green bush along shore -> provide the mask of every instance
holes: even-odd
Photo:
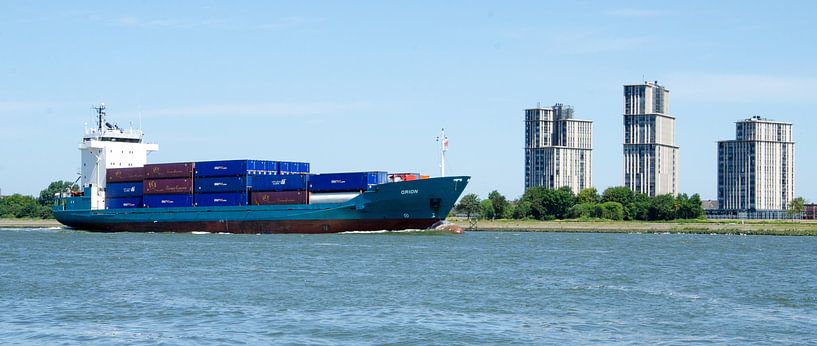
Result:
[[[699,194],[660,195],[653,197],[632,191],[625,186],[607,188],[601,195],[595,188],[586,188],[575,195],[570,188],[548,189],[542,187],[528,188],[520,198],[510,201],[497,191],[492,191],[484,201],[475,194],[465,195],[455,207],[453,220],[478,230],[517,231],[565,231],[588,232],[666,232],[744,234],[817,235],[817,223],[800,220],[804,201],[802,197],[796,198],[789,206],[791,220],[706,220]]]
[[[18,194],[0,197],[0,217],[5,219],[12,218],[21,219],[19,218],[48,219],[54,218],[51,209],[55,201],[55,195],[64,192],[68,192],[77,188],[75,184],[64,181],[56,181],[49,184],[49,186],[40,192],[39,198]]]

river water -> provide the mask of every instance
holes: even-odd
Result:
[[[0,344],[192,344],[398,344],[689,343],[807,343],[817,341],[817,237],[634,234],[518,233],[471,232],[461,236],[420,233],[301,235],[145,234],[101,234],[52,229],[40,230],[0,229]]]

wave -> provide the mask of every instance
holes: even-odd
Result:
[[[446,233],[446,231],[439,230],[435,229],[407,229],[403,230],[386,230],[364,231],[353,231],[341,232],[337,234],[433,234]]]
[[[391,232],[387,230],[378,230],[376,231],[353,231],[341,232],[338,234],[379,234]]]

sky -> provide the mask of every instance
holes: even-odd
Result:
[[[668,2],[548,1],[320,1],[298,2],[238,1],[110,1],[58,2],[3,1],[0,5],[0,193],[36,194],[53,180],[75,180],[80,164],[79,145],[85,124],[92,125],[92,104],[106,103],[109,122],[143,128],[148,142],[159,143],[160,151],[149,155],[149,163],[244,158],[309,161],[314,172],[378,170],[416,171],[439,176],[439,154],[435,138],[444,127],[449,140],[446,175],[471,175],[468,192],[485,196],[494,189],[513,199],[524,191],[524,109],[557,103],[573,105],[577,118],[593,120],[593,185],[600,189],[623,185],[623,85],[656,80],[670,90],[670,113],[676,117],[676,134],[680,152],[680,191],[716,200],[717,140],[734,139],[736,121],[756,115],[793,123],[796,152],[796,194],[817,201],[817,184],[810,177],[817,165],[809,150],[817,145],[815,109],[817,102],[817,2],[687,1]]]

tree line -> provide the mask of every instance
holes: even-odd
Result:
[[[640,220],[647,221],[683,219],[695,219],[705,217],[701,199],[698,194],[680,194],[676,196],[669,194],[652,197],[646,194],[636,193],[625,186],[607,188],[601,195],[595,188],[586,188],[575,194],[568,186],[557,189],[547,189],[543,187],[536,187],[526,190],[521,198],[511,201],[497,191],[492,191],[485,200],[481,200],[477,194],[466,194],[455,207],[455,212],[465,214],[469,217],[477,216],[490,219],[534,219],[539,220],[572,219]]]
[[[70,182],[64,181],[56,181],[49,184],[49,186],[40,192],[39,197],[30,196],[19,194],[15,194],[8,196],[0,197],[0,218],[39,218],[46,219],[53,218],[52,207],[56,199],[55,194],[77,189],[76,185]]]

